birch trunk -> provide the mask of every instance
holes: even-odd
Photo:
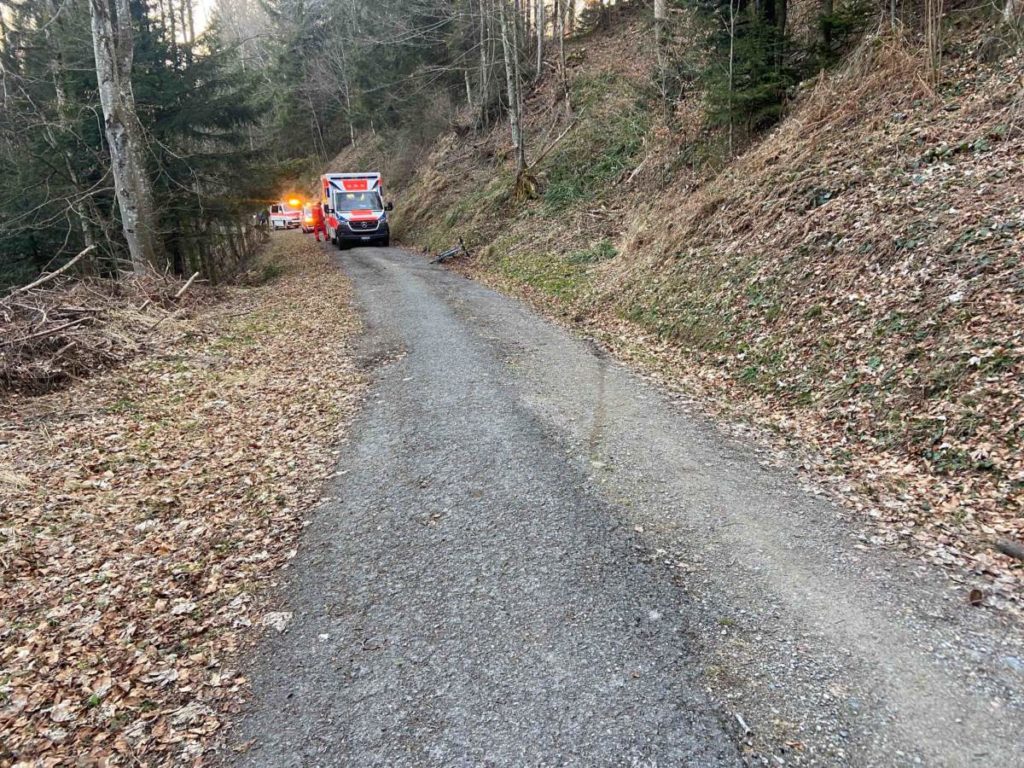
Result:
[[[151,183],[146,173],[142,126],[136,112],[131,80],[133,57],[133,37],[128,0],[116,0],[113,10],[107,0],[91,0],[91,26],[99,92],[117,199],[124,233],[134,271],[139,274],[151,266],[158,266],[158,254],[155,207]]]

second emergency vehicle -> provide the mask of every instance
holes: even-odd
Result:
[[[270,206],[269,219],[272,229],[287,229],[301,226],[301,202],[297,200],[291,200],[289,201],[281,201]]]

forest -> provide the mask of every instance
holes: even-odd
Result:
[[[553,0],[215,0],[209,5],[190,0],[4,0],[0,7],[0,283],[20,284],[92,247],[79,269],[106,277],[152,269],[219,279],[237,271],[252,245],[246,230],[253,214],[288,187],[301,187],[341,150],[367,137],[388,136],[393,155],[411,158],[439,134],[454,127],[474,133],[507,119],[518,171],[526,170],[531,138],[522,136],[522,102],[529,85],[549,69],[564,80],[566,40],[615,23],[617,6],[598,1]],[[669,113],[675,103],[697,90],[707,98],[707,123],[724,128],[731,153],[778,120],[801,80],[835,63],[864,29],[882,23],[928,45],[936,68],[941,64],[942,0],[887,3],[883,9],[866,0],[827,0],[790,10],[788,0],[691,0],[685,3],[656,0],[648,36],[634,53],[638,59],[657,58],[652,84]],[[1008,20],[1017,18],[1016,0],[999,10]]]
[[[226,0],[0,0],[0,768],[60,765],[534,765],[865,766],[1016,764],[1024,710],[1024,0]],[[337,249],[304,231],[267,231],[258,214],[279,200],[316,200],[323,172],[382,172],[385,210],[359,211],[361,227],[388,225],[389,246]]]

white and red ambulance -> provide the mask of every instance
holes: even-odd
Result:
[[[300,226],[302,214],[301,207],[301,201],[294,199],[287,201],[280,201],[270,206],[269,216],[270,224],[273,229],[288,229]]]
[[[328,237],[340,248],[362,245],[381,245],[387,247],[390,243],[390,234],[388,214],[394,208],[391,203],[384,204],[382,178],[379,172],[357,173],[328,173],[321,176],[322,192],[321,203],[324,207],[325,223]]]

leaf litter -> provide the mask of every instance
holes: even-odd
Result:
[[[348,344],[358,329],[347,282],[312,241],[288,234],[275,239],[266,258],[281,275],[265,286],[225,289],[217,302],[171,321],[178,342],[134,357],[120,368],[36,398],[16,395],[0,403],[0,706],[0,766],[203,764],[229,713],[237,709],[248,682],[239,669],[239,652],[269,626],[285,629],[285,612],[267,612],[266,589],[293,554],[303,523],[334,463],[332,451],[365,386]]]

